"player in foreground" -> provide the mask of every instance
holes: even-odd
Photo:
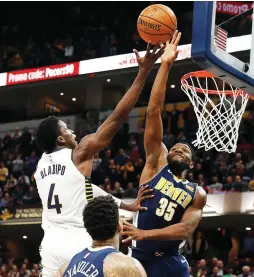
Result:
[[[206,203],[206,194],[203,189],[185,179],[188,169],[193,168],[194,154],[191,147],[187,144],[183,143],[177,143],[168,151],[162,142],[163,134],[163,130],[161,114],[164,103],[167,82],[170,69],[178,54],[177,48],[181,35],[176,33],[172,39],[171,43],[168,43],[162,58],[162,62],[153,86],[149,102],[147,113],[144,140],[146,155],[146,163],[141,176],[140,181],[141,187],[148,184],[150,188],[154,188],[154,198],[142,204],[148,208],[148,211],[137,212],[133,220],[135,227],[127,222],[124,225],[124,230],[123,234],[129,237],[123,241],[133,240],[133,246],[131,250],[133,257],[139,260],[145,269],[148,277],[189,277],[188,264],[185,258],[179,254],[178,250],[183,240],[187,239],[189,235],[193,233],[200,221],[202,216],[202,210]]]
[[[119,238],[123,228],[119,216],[118,207],[112,196],[101,196],[95,198],[86,205],[83,214],[84,226],[93,239],[92,245],[74,256],[71,261],[62,266],[57,275],[58,277],[62,276],[66,277],[71,276],[82,277],[84,276],[95,277],[146,277],[146,274],[141,264],[135,259],[127,256],[118,251],[119,247]]]
[[[149,43],[144,57],[141,58],[136,50],[134,50],[139,66],[139,72],[131,87],[117,106],[112,114],[99,128],[96,133],[91,134],[83,138],[79,144],[75,141],[75,136],[65,123],[59,120],[55,117],[49,117],[42,121],[38,127],[36,135],[36,140],[39,147],[44,152],[39,162],[35,175],[38,190],[43,206],[42,223],[42,227],[44,231],[44,236],[41,246],[40,254],[42,259],[42,276],[54,276],[58,269],[75,254],[91,244],[91,238],[84,228],[82,220],[82,213],[83,209],[89,200],[96,196],[105,195],[104,191],[91,184],[88,178],[90,177],[92,168],[94,154],[100,151],[110,144],[113,137],[120,128],[137,101],[147,78],[155,62],[161,55],[164,51],[164,47],[152,49]],[[149,191],[145,189],[139,192],[138,199],[131,205],[127,205],[118,200],[119,207],[127,210],[136,211],[142,209],[140,202],[145,198],[152,197],[144,194]]]

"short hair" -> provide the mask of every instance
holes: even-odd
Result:
[[[40,123],[36,131],[35,138],[37,145],[40,149],[42,151],[47,153],[51,153],[56,147],[56,141],[58,137],[60,134],[59,119],[53,116],[49,116]]]
[[[118,207],[112,196],[108,195],[109,196],[102,196],[96,197],[88,203],[84,209],[83,213],[83,217],[84,225],[93,240],[104,241],[113,238],[117,231],[117,227],[119,222],[119,214]]]

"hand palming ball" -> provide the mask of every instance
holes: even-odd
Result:
[[[143,40],[147,42],[151,41],[152,45],[156,45],[160,43],[164,43],[170,39],[173,35],[176,30],[177,26],[177,20],[175,15],[173,11],[168,7],[164,5],[160,4],[155,4],[149,6],[141,12],[138,18],[137,25],[138,32],[140,36]]]

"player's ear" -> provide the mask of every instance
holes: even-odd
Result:
[[[65,144],[65,140],[62,136],[58,136],[57,140],[57,144],[60,145],[64,145]]]
[[[192,160],[189,165],[189,168],[192,169],[194,168],[194,162]]]

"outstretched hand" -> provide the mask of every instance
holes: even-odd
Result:
[[[122,235],[128,237],[121,242],[126,243],[132,240],[140,241],[145,239],[145,230],[138,229],[133,225],[130,223],[126,221],[123,221],[123,231]]]
[[[150,42],[147,44],[147,48],[146,53],[144,57],[140,57],[139,52],[135,49],[133,49],[133,51],[136,56],[137,61],[140,69],[150,71],[153,67],[158,58],[164,53],[165,46],[163,45],[159,46],[155,46],[152,50],[152,46]]]
[[[148,210],[147,209],[146,207],[142,207],[141,204],[144,200],[149,199],[154,197],[155,196],[151,194],[153,191],[153,189],[149,189],[149,187],[148,185],[143,187],[138,191],[138,195],[135,201],[131,204],[130,203],[129,210],[133,212]]]
[[[171,40],[171,41],[166,43],[166,47],[164,53],[161,58],[162,63],[172,64],[174,62],[178,55],[180,51],[177,48],[178,45],[181,38],[181,33],[177,30],[174,34]]]

